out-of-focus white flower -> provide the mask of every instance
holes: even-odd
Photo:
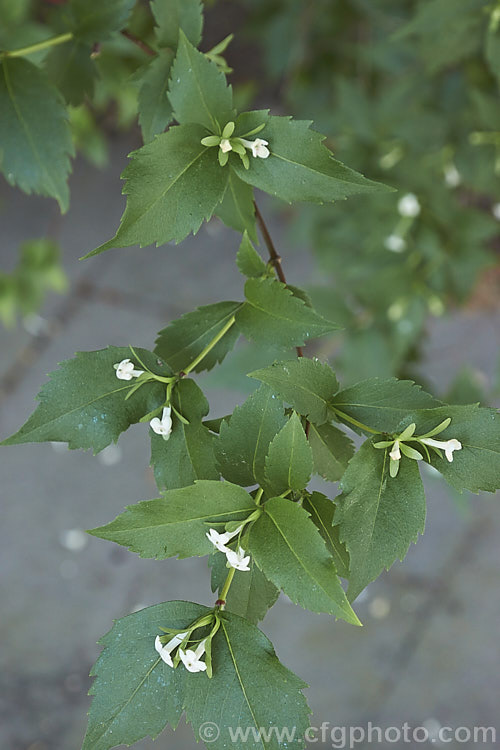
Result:
[[[168,440],[172,431],[171,407],[164,407],[161,420],[157,417],[153,418],[150,422],[151,427],[155,433],[162,436],[164,440]]]
[[[496,220],[500,221],[500,203],[497,203],[493,205],[492,209],[492,213],[495,219],[498,219]]]
[[[408,193],[401,198],[398,202],[398,211],[401,216],[405,217],[414,218],[419,215],[421,209],[420,204],[416,196],[412,193]]]
[[[132,363],[130,359],[124,359],[119,363],[112,365],[116,371],[116,377],[119,379],[129,381],[134,377],[138,377],[144,373],[144,371],[136,369],[134,364]]]
[[[456,187],[461,184],[462,179],[460,174],[454,164],[448,164],[444,169],[444,177],[445,183],[448,187],[452,188]]]
[[[384,242],[384,246],[389,250],[393,252],[399,253],[404,251],[406,247],[406,243],[404,239],[400,235],[396,234],[391,234],[385,238]]]

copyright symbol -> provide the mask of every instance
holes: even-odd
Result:
[[[213,722],[207,721],[202,724],[199,729],[199,736],[202,741],[208,743],[215,742],[219,738],[220,732],[219,726]]]

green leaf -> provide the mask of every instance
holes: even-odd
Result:
[[[164,131],[172,118],[172,108],[167,97],[167,90],[171,67],[174,57],[173,51],[169,49],[160,49],[158,53],[141,71],[135,80],[140,86],[138,98],[139,122],[142,132],[144,142],[148,143],[153,140],[154,136]]]
[[[149,735],[155,739],[168,722],[175,730],[184,708],[198,740],[206,722],[214,722],[221,733],[210,743],[214,750],[243,750],[247,745],[241,740],[232,740],[230,731],[239,727],[265,732],[270,727],[287,728],[291,734],[295,731],[295,746],[300,750],[305,747],[302,739],[309,724],[307,703],[301,691],[307,686],[280,663],[269,640],[252,624],[230,612],[223,612],[220,629],[212,640],[213,678],[208,679],[206,674],[191,674],[180,664],[175,670],[164,663],[154,648],[154,641],[163,626],[182,631],[196,620],[212,612],[210,608],[184,601],[173,601],[152,606],[117,620],[111,631],[100,640],[104,648],[91,672],[95,680],[90,692],[94,696],[89,713],[89,724],[82,750],[107,750],[122,744],[129,745]],[[255,739],[252,730],[252,747],[262,750],[278,750],[284,747],[271,730],[269,738]]]
[[[274,363],[270,367],[252,372],[249,377],[255,378],[269,385],[275,393],[292,406],[294,410],[310,419],[314,424],[321,424],[327,421],[331,416],[329,404],[338,388],[338,382],[332,369],[327,365],[316,359],[299,358],[295,360]]]
[[[226,599],[226,610],[245,618],[255,624],[264,618],[267,612],[277,600],[279,591],[264,575],[258,568],[253,559],[249,562],[250,571],[235,571],[234,577]],[[212,591],[221,590],[228,573],[225,554],[217,552],[210,556]]]
[[[57,90],[37,67],[24,59],[3,57],[0,73],[0,168],[10,186],[15,185],[28,194],[33,192],[55,198],[58,202],[62,212],[67,210],[69,202],[67,179],[70,169],[70,157],[74,152],[63,99]]]
[[[154,469],[155,479],[159,488],[173,489],[193,484],[196,479],[219,479],[219,473],[216,466],[213,445],[213,437],[202,423],[202,418],[208,414],[209,406],[203,393],[192,379],[180,380],[174,391],[173,406],[188,420],[189,424],[185,424],[173,414],[173,429],[168,441],[151,431],[151,464]]]
[[[190,232],[196,233],[204,219],[208,220],[223,196],[226,187],[227,171],[220,168],[214,150],[205,148],[200,142],[204,132],[198,125],[185,125],[171,128],[131,155],[132,160],[121,176],[127,180],[124,190],[128,197],[125,212],[116,236],[84,257],[90,257],[113,247],[124,247],[137,244],[143,247],[154,243],[161,245],[173,240],[177,243],[184,239]]]
[[[339,481],[354,453],[354,447],[352,442],[342,431],[330,424],[318,425],[311,423],[309,430],[309,443],[311,447],[315,472],[328,481],[332,482]]]
[[[179,40],[179,32],[181,28],[188,39],[195,47],[200,43],[203,25],[203,10],[201,0],[153,0],[151,8],[157,24],[155,31],[157,42],[160,47],[169,47],[176,50]]]
[[[263,345],[277,344],[285,348],[303,345],[308,339],[324,335],[338,328],[336,324],[326,321],[311,309],[281,282],[268,278],[249,278],[245,285],[245,295],[247,302],[236,314],[237,324],[246,337]]]
[[[249,539],[249,550],[258,565],[269,580],[284,591],[291,600],[305,608],[315,612],[326,612],[353,624],[360,624],[348,601],[337,577],[334,563],[317,528],[305,510],[297,504],[283,498],[272,498],[263,505],[264,512],[251,527]]]
[[[492,492],[500,488],[500,414],[494,409],[480,407],[476,405],[465,406],[443,406],[436,409],[417,411],[414,414],[417,425],[416,435],[423,435],[449,416],[452,420],[448,427],[434,438],[440,442],[455,438],[461,442],[463,449],[453,452],[453,461],[449,463],[444,454],[441,459],[430,449],[431,463],[445,478],[451,486],[460,491],[466,489],[476,493],[482,490]],[[413,443],[414,447],[424,454],[424,452],[419,444]]]
[[[88,532],[94,536],[125,546],[142,557],[160,559],[176,556],[182,558],[209,554],[214,549],[206,534],[211,526],[221,525],[233,520],[244,520],[256,507],[254,501],[250,495],[239,486],[224,482],[205,480],[199,480],[191,486],[165,491],[162,498],[138,503],[130,506],[113,521],[104,526],[96,528]]]
[[[160,331],[155,343],[155,352],[169,363],[174,372],[180,372],[189,365],[224,327],[242,304],[238,302],[226,301],[206,306],[202,306],[174,321],[167,327]],[[212,369],[216,364],[221,362],[234,345],[240,334],[237,328],[234,324],[223,337],[193,370],[195,372]]]
[[[325,542],[328,551],[333,559],[336,569],[338,575],[344,578],[349,578],[349,556],[344,544],[339,540],[339,527],[333,526],[333,522],[336,506],[331,500],[321,493],[315,492],[303,499],[302,507],[310,514],[312,520],[317,527]]]
[[[309,724],[307,703],[301,691],[306,685],[280,663],[269,640],[252,624],[229,612],[223,612],[221,626],[212,643],[212,660],[214,671],[211,681],[204,675],[187,675],[185,692],[186,719],[192,724],[196,737],[203,736],[200,731],[207,720],[213,722],[220,728],[220,734],[216,740],[212,734],[209,745],[215,750],[245,750],[249,745],[258,750],[280,750],[293,744],[279,739],[271,728],[287,729],[296,749],[301,750],[305,747],[303,737]],[[250,742],[231,738],[229,728],[250,728]]]
[[[69,7],[72,13],[74,22],[74,33],[76,38],[89,43],[101,42],[109,38],[114,32],[123,29],[126,25],[135,2],[135,0],[98,0],[71,0]]]
[[[227,84],[224,74],[219,71],[215,63],[211,61],[191,44],[181,30],[179,37],[179,44],[176,58],[173,64],[169,92],[169,98],[174,110],[176,120],[181,124],[196,123],[203,126],[212,132],[219,133],[228,121],[233,120],[232,89]],[[216,158],[216,149],[213,149],[211,154]],[[207,134],[203,133],[200,138]]]
[[[416,542],[419,534],[424,533],[425,519],[425,496],[417,462],[403,457],[400,462],[398,475],[394,478],[389,476],[389,459],[387,450],[375,449],[370,441],[366,441],[351,460],[341,482],[342,494],[334,500],[337,506],[333,522],[339,527],[339,538],[346,546],[350,559],[350,572],[348,594],[351,601],[385,569],[389,569],[395,560],[404,558],[412,541]]]
[[[129,347],[109,347],[103,350],[77,353],[75,358],[60,363],[60,368],[50,374],[50,381],[43,386],[38,396],[41,403],[22,428],[11,437],[3,441],[2,445],[12,445],[31,442],[58,441],[67,442],[69,448],[93,449],[95,454],[111,443],[116,442],[120,434],[152,410],[161,405],[165,397],[165,385],[156,381],[145,383],[126,400],[127,394],[137,386],[137,378],[128,381],[118,380],[113,365],[127,358],[142,369]],[[171,373],[166,367],[158,364],[157,359],[152,353],[137,347],[136,352],[151,371],[164,377]]]
[[[245,230],[236,258],[236,262],[239,269],[242,274],[248,277],[260,278],[267,273],[268,267],[257,252],[252,244],[246,231]]]
[[[241,179],[253,186],[289,202],[298,201],[307,201],[319,203],[330,202],[360,193],[386,190],[385,186],[371,181],[335,160],[332,154],[322,143],[324,136],[310,129],[311,121],[295,121],[288,117],[273,117],[268,118],[265,129],[257,136],[268,141],[271,154],[267,159],[251,158],[250,168],[246,171],[240,159],[233,156],[230,163],[232,167]]]
[[[185,684],[191,675],[184,669],[173,669],[163,662],[154,648],[155,637],[161,633],[160,627],[179,629],[187,627],[197,618],[209,612],[208,608],[194,603],[173,601],[149,607],[115,621],[112,630],[98,642],[104,647],[90,674],[96,678],[89,692],[94,696],[89,713],[89,723],[82,750],[107,750],[121,744],[130,745],[146,736],[157,737],[168,723],[176,727],[183,711]]]
[[[288,490],[298,491],[304,489],[310,480],[313,467],[312,451],[302,426],[301,420],[297,414],[293,413],[291,417],[270,444],[265,463],[266,491],[271,495],[279,495]]]
[[[97,75],[97,67],[91,56],[92,48],[90,44],[81,42],[77,39],[71,42],[55,46],[51,50],[45,61],[45,70],[49,78],[65,97],[67,103],[76,106],[82,103],[85,97],[93,95],[95,79]]]
[[[286,422],[283,406],[268,387],[261,386],[240,406],[236,407],[229,422],[222,422],[219,438],[215,444],[216,457],[222,474],[227,480],[246,486],[265,483],[264,466],[270,443]]]
[[[373,378],[361,382],[339,392],[332,398],[331,407],[381,432],[397,432],[402,423],[408,424],[415,421],[412,415],[415,409],[426,409],[440,406],[442,402],[437,400],[412,381],[393,378],[385,380]],[[342,414],[337,414],[339,419],[349,424],[349,420],[342,419]]]
[[[215,211],[216,215],[229,227],[241,233],[246,231],[253,242],[257,242],[257,234],[256,230],[253,197],[253,188],[238,178],[234,171],[230,169],[228,179],[227,188],[222,201]]]

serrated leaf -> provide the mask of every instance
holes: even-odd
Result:
[[[465,406],[443,406],[436,409],[417,411],[414,414],[417,425],[416,435],[422,435],[450,416],[451,424],[434,438],[440,442],[455,438],[461,442],[462,449],[453,453],[453,461],[449,462],[444,456],[440,458],[431,449],[430,453],[432,465],[442,474],[451,486],[460,491],[466,489],[476,493],[482,490],[492,492],[500,488],[500,415],[497,410],[473,405]],[[418,443],[411,444],[422,453],[424,452]]]
[[[111,631],[99,641],[104,647],[90,674],[96,678],[89,692],[94,696],[89,713],[89,724],[82,750],[106,750],[124,744],[129,745],[149,735],[155,739],[168,722],[175,730],[184,709],[198,739],[206,721],[216,724],[220,733],[211,743],[215,750],[230,748],[242,750],[247,746],[243,740],[231,738],[230,731],[239,727],[255,730],[256,740],[252,732],[252,746],[261,750],[278,750],[284,746],[272,732],[258,740],[259,732],[275,726],[288,729],[299,750],[305,747],[303,737],[308,726],[309,709],[301,690],[307,686],[280,663],[269,640],[252,624],[230,612],[223,612],[220,629],[211,641],[213,676],[210,680],[205,674],[191,674],[180,665],[175,670],[164,663],[154,648],[154,641],[163,626],[184,631],[193,621],[213,611],[207,607],[184,601],[173,601],[152,606],[116,621]]]
[[[247,338],[265,346],[275,344],[285,348],[303,345],[310,338],[324,335],[338,328],[336,324],[325,320],[312,310],[281,282],[268,278],[249,278],[245,285],[246,304],[236,313],[236,322],[241,331]]]
[[[243,303],[229,301],[225,301],[210,305],[202,306],[191,312],[185,314],[160,331],[155,343],[155,352],[164,359],[172,368],[174,372],[179,372],[189,365],[224,327]],[[233,325],[223,337],[193,370],[195,372],[212,369],[216,364],[221,362],[234,345],[240,334],[237,327]]]
[[[256,625],[263,618],[276,601],[279,595],[279,591],[263,574],[251,558],[249,565],[251,571],[235,571],[234,578],[226,599],[226,610],[245,618]],[[210,556],[209,563],[211,567],[211,581],[212,591],[220,591],[226,579],[228,572],[225,555],[217,552]]]
[[[389,569],[395,560],[404,558],[412,541],[416,542],[419,534],[424,533],[425,521],[425,496],[417,461],[401,459],[397,477],[389,477],[389,459],[387,450],[375,449],[370,441],[366,441],[351,460],[341,482],[342,494],[335,499],[336,508],[334,522],[339,528],[339,538],[346,546],[350,560],[350,570],[348,596],[351,601],[385,569]]]
[[[199,229],[203,220],[208,220],[222,197],[226,188],[227,172],[219,166],[214,149],[207,149],[199,143],[205,131],[199,125],[184,125],[171,128],[137,151],[133,152],[131,161],[121,176],[127,180],[123,192],[127,194],[127,205],[116,236],[84,257],[93,256],[113,247],[123,247],[137,244],[143,247],[154,243],[161,245],[171,241],[180,242],[191,232],[195,234]]]
[[[257,242],[257,237],[254,208],[253,199],[253,188],[249,185],[238,178],[234,171],[230,169],[228,179],[227,188],[222,201],[217,208],[215,213],[223,222],[227,226],[241,233],[246,231],[253,242]]]
[[[69,104],[76,106],[82,103],[85,97],[93,95],[95,79],[97,75],[97,67],[91,56],[92,48],[90,44],[81,42],[77,39],[71,42],[59,45],[52,48],[45,61],[45,71],[50,79],[61,92]]]
[[[203,10],[201,0],[153,0],[151,7],[156,23],[155,32],[158,45],[162,47],[177,48],[180,28],[182,29],[188,40],[196,47],[201,39],[203,24]]]
[[[149,735],[154,739],[169,722],[175,728],[178,723],[184,707],[184,687],[189,673],[183,669],[172,669],[162,661],[154,647],[155,637],[160,634],[160,627],[184,628],[209,611],[207,607],[192,603],[174,601],[149,607],[115,621],[112,629],[98,642],[104,647],[90,674],[96,678],[89,692],[93,697],[89,713],[88,727],[82,750],[107,750],[121,744],[129,745]]]
[[[247,727],[251,730],[251,747],[260,750],[281,750],[289,743],[278,738],[271,728],[288,729],[294,747],[298,750],[305,748],[304,735],[309,724],[307,703],[301,691],[306,685],[278,661],[271,643],[264,634],[253,625],[242,618],[224,611],[220,629],[212,642],[213,679],[209,680],[203,675],[190,675],[186,681],[185,702],[187,719],[192,725],[197,738],[206,720],[214,722],[220,730],[219,737],[210,737],[210,746],[216,750],[245,750],[249,743],[241,738],[232,738],[228,728]]]
[[[266,386],[261,386],[240,406],[236,407],[229,422],[222,422],[219,437],[215,444],[216,457],[222,474],[227,480],[246,486],[250,486],[256,483],[263,484],[265,480],[264,470],[265,460],[271,441],[286,422],[283,405]]]
[[[266,490],[270,495],[279,495],[288,490],[298,491],[304,489],[310,480],[313,466],[312,452],[299,417],[296,413],[293,413],[289,420],[271,442],[265,464]]]
[[[76,38],[92,44],[106,40],[116,31],[123,29],[127,22],[135,2],[135,0],[98,0],[70,0],[69,9],[72,14],[74,22],[74,34]]]
[[[329,405],[338,388],[338,382],[332,369],[327,365],[316,359],[299,358],[295,360],[274,363],[270,367],[252,372],[249,376],[265,383],[296,411],[309,419],[316,424],[321,424],[327,421],[331,416]]]
[[[69,202],[69,192],[67,184],[67,177],[70,171],[70,158],[74,152],[67,115],[61,95],[36,66],[24,59],[3,57],[0,73],[0,168],[10,186],[15,185],[28,194],[33,192],[55,198],[58,202],[63,213],[67,210]]]
[[[153,140],[154,136],[164,131],[172,118],[172,108],[167,95],[168,83],[172,64],[174,57],[174,52],[169,49],[160,49],[158,53],[135,78],[140,87],[138,97],[139,123],[141,127],[144,142],[148,143]]]
[[[250,551],[256,562],[268,579],[284,592],[292,601],[311,611],[328,613],[354,624],[361,624],[348,602],[337,575],[334,563],[317,528],[305,510],[297,504],[283,498],[272,498],[263,505],[264,512],[251,527],[248,545]]]
[[[228,121],[233,120],[232,89],[227,84],[224,74],[218,70],[217,65],[196,49],[189,41],[181,29],[176,59],[172,67],[171,79],[168,96],[173,107],[176,120],[181,124],[196,123],[215,133],[219,133]],[[200,138],[206,135],[205,131]]]
[[[230,164],[240,178],[251,185],[291,203],[295,201],[307,201],[319,203],[330,202],[360,193],[386,190],[385,186],[371,181],[335,160],[332,154],[323,144],[324,136],[310,129],[311,121],[295,121],[288,117],[271,116],[268,120],[259,137],[268,141],[271,154],[267,159],[252,158],[249,170],[245,169],[239,158],[233,155]]]
[[[347,579],[349,576],[349,556],[344,544],[339,540],[339,528],[333,526],[333,522],[336,506],[331,500],[321,493],[314,492],[304,499],[302,504],[304,509],[310,514],[311,519],[317,527],[325,542],[328,551],[333,559],[336,569],[338,575]]]
[[[211,526],[220,530],[227,521],[244,519],[256,508],[255,503],[251,496],[239,486],[224,482],[205,480],[198,480],[191,486],[165,491],[160,499],[141,502],[130,506],[112,522],[89,531],[94,536],[112,541],[128,548],[142,557],[160,559],[177,556],[181,558],[207,555],[214,549],[206,534]]]
[[[213,437],[202,423],[202,418],[208,414],[209,406],[205,396],[192,379],[180,380],[174,391],[173,405],[189,423],[185,425],[174,413],[172,432],[167,442],[151,430],[151,464],[154,470],[156,483],[160,489],[173,489],[193,484],[196,479],[219,480],[219,473],[216,467],[213,444]]]
[[[267,266],[252,244],[246,231],[245,230],[236,258],[236,263],[241,273],[246,276],[252,278],[252,277],[259,278],[267,273]]]
[[[61,363],[59,369],[51,373],[49,382],[44,385],[38,395],[40,403],[35,412],[17,433],[2,442],[3,446],[32,442],[57,441],[67,442],[69,448],[93,449],[97,453],[116,440],[131,424],[136,423],[145,415],[162,404],[165,398],[165,386],[157,381],[145,383],[127,400],[126,395],[137,386],[137,380],[125,381],[117,379],[113,365],[129,357],[136,366],[140,367],[129,347],[109,347],[103,350],[77,353],[75,358]],[[167,367],[157,364],[157,359],[152,353],[137,347],[135,351],[152,372],[164,377],[171,374]]]
[[[332,482],[339,481],[354,453],[354,445],[344,432],[328,423],[318,425],[311,423],[309,429],[309,443],[311,447],[315,472],[328,481]]]
[[[377,378],[372,378],[361,382],[339,392],[333,397],[331,404],[333,408],[366,425],[381,432],[396,432],[403,420],[407,424],[415,421],[412,416],[414,410],[431,408],[439,406],[443,403],[424,391],[412,381],[393,378],[385,380]],[[338,418],[350,425],[349,419],[342,419],[342,415],[338,413]]]

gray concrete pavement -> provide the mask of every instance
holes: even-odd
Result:
[[[2,509],[0,556],[1,571],[0,750],[72,750],[80,747],[88,705],[89,669],[98,652],[97,639],[110,628],[113,618],[165,599],[186,598],[205,603],[212,602],[206,560],[155,562],[141,559],[123,549],[80,533],[83,529],[107,522],[128,504],[155,496],[146,427],[138,424],[121,437],[118,450],[96,458],[87,453],[55,450],[49,445],[17,446],[0,450]],[[429,511],[426,534],[404,562],[370,586],[357,608],[366,627],[361,629],[305,612],[282,597],[262,625],[285,664],[309,682],[308,698],[314,713],[313,724],[362,725],[369,721],[401,727],[405,721],[434,728],[440,723],[452,726],[496,725],[500,734],[500,688],[498,638],[500,610],[500,509],[497,496],[472,497],[464,507],[457,504],[443,483],[431,475],[427,480]],[[102,174],[80,163],[73,179],[73,207],[59,229],[72,289],[66,298],[51,297],[43,312],[49,323],[47,334],[34,338],[22,330],[0,333],[0,380],[0,435],[5,436],[17,429],[35,407],[33,399],[49,371],[76,351],[130,343],[151,346],[158,329],[175,316],[200,304],[241,296],[243,281],[233,264],[237,236],[214,222],[178,247],[116,250],[79,264],[77,258],[113,233],[123,208],[118,176],[131,144],[120,140],[114,145],[112,166]],[[491,379],[496,362],[500,319],[476,313],[443,321],[433,329],[427,348],[426,372],[439,387],[463,361],[477,366]],[[21,241],[46,230],[50,202],[4,190],[2,258]],[[146,740],[135,747],[165,750],[193,750],[196,746],[190,729],[182,725],[175,735],[168,729],[154,744]],[[216,387],[211,376],[208,394],[214,416],[227,413],[243,396],[239,391]],[[286,266],[290,282],[302,283],[309,264],[307,256],[294,252]]]

